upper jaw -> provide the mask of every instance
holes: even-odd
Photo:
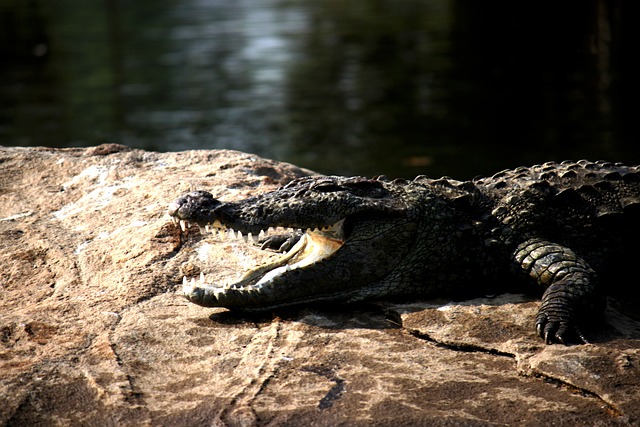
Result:
[[[316,230],[325,231],[329,229],[336,229],[335,224],[344,218],[333,212],[316,216],[316,221],[309,220],[301,221],[297,218],[303,216],[295,214],[295,209],[282,209],[282,213],[277,212],[278,209],[271,209],[256,203],[257,207],[253,206],[247,209],[246,204],[255,204],[255,200],[225,203],[213,198],[211,194],[205,191],[194,191],[180,197],[169,204],[167,212],[182,229],[196,225],[203,231],[229,230],[247,235],[257,236],[268,233],[271,228],[280,227],[304,230]]]

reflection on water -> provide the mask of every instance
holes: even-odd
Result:
[[[161,150],[178,150],[192,148],[230,148],[269,154],[269,146],[278,146],[276,129],[280,128],[284,110],[284,92],[287,67],[292,59],[292,43],[305,26],[304,16],[294,9],[277,10],[273,4],[219,1],[206,3],[182,2],[166,9],[169,22],[144,32],[155,48],[143,54],[138,52],[131,55],[139,61],[130,71],[131,81],[122,85],[125,90],[129,89],[128,100],[136,100],[127,110],[124,140],[126,144]],[[152,71],[144,64],[153,64]]]
[[[585,157],[640,162],[640,150],[631,126],[635,101],[624,89],[638,84],[624,42],[633,38],[619,2],[600,0],[585,1],[582,9],[569,5],[547,10],[522,4],[506,10],[480,2],[445,0],[362,0],[349,2],[286,0],[183,0],[78,2],[71,0],[19,2],[0,0],[0,49],[5,62],[0,68],[0,145],[84,146],[113,141],[146,149],[166,151],[201,148],[232,148],[291,162],[326,173],[402,176],[446,174],[465,178],[504,167],[555,159]]]

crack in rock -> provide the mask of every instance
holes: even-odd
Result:
[[[614,416],[622,416],[623,412],[608,402],[595,392],[577,386],[563,380],[538,371],[535,371],[528,375],[524,374],[522,375],[539,379],[544,382],[569,391],[569,392],[579,394],[585,397],[600,401],[606,409],[609,412]]]
[[[410,335],[422,340],[432,343],[438,347],[460,352],[483,353],[498,356],[511,358],[515,359],[516,355],[511,353],[505,352],[492,348],[486,348],[473,344],[458,342],[460,343],[450,342],[448,343],[437,340],[425,333],[414,329],[410,329],[404,328]]]

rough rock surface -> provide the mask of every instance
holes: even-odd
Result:
[[[522,295],[502,295],[462,302],[430,301],[407,304],[372,304],[330,309],[312,308],[283,311],[260,317],[244,317],[219,309],[206,309],[190,304],[175,294],[183,275],[195,275],[201,268],[218,271],[221,276],[236,273],[247,260],[261,257],[258,250],[234,241],[217,241],[194,230],[182,235],[166,214],[166,204],[182,192],[205,187],[225,201],[265,191],[311,171],[233,151],[145,152],[111,144],[87,149],[0,148],[0,394],[0,425],[192,425],[196,426],[329,425],[640,425],[640,309],[612,301],[607,312],[607,326],[595,336],[594,345],[544,346],[531,327],[538,302]]]

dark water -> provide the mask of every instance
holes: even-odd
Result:
[[[393,0],[342,1],[328,0],[156,0],[152,1],[0,0],[0,145],[88,146],[111,141],[150,150],[171,151],[190,149],[232,148],[290,162],[325,173],[403,176],[422,174],[466,178],[514,166],[568,158],[608,159],[640,164],[637,125],[638,83],[636,5],[612,0],[569,1],[550,6],[537,2],[507,2],[498,7],[494,2]]]

